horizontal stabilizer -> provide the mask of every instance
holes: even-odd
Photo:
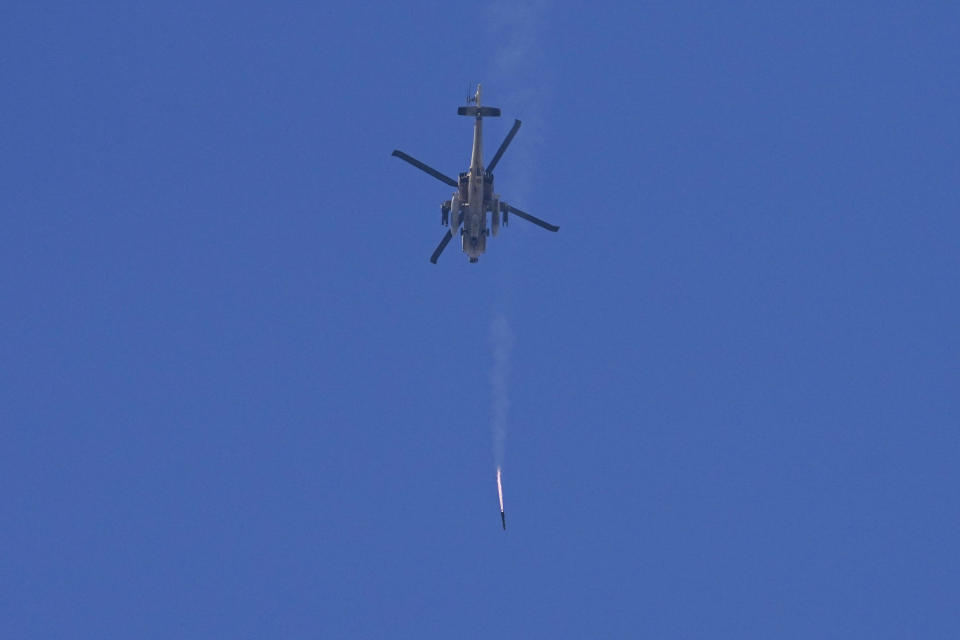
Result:
[[[458,115],[468,116],[489,117],[499,117],[501,114],[501,109],[494,107],[486,107],[462,106],[458,108]]]

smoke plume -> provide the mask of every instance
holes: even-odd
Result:
[[[494,125],[506,130],[514,118],[522,119],[523,127],[511,145],[500,171],[505,177],[500,184],[509,203],[524,209],[522,203],[530,203],[533,198],[531,186],[542,183],[542,158],[547,151],[550,107],[553,103],[558,72],[556,65],[551,63],[550,17],[555,10],[552,0],[496,0],[486,5],[485,11],[489,28],[489,36],[495,43],[484,83],[494,103],[504,109],[504,122]]]
[[[491,327],[491,341],[493,349],[493,365],[491,374],[492,396],[492,420],[493,450],[495,461],[498,467],[504,464],[505,442],[508,423],[509,403],[509,389],[508,384],[510,360],[514,337],[506,318],[503,314],[499,314],[494,317]]]

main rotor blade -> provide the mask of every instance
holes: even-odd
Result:
[[[559,227],[548,223],[516,208],[502,203],[501,208],[506,210],[513,214],[514,214],[548,230],[554,232],[558,231]]]
[[[514,124],[510,131],[500,146],[487,168],[487,171],[492,172],[495,167],[501,158],[503,154],[516,134],[521,125],[521,120],[515,120]]]
[[[459,187],[458,182],[446,175],[421,162],[399,150],[394,150],[391,155],[401,159],[429,174],[439,180],[453,187]]]
[[[430,263],[436,264],[438,259],[440,255],[443,251],[452,238],[452,234],[450,230],[448,230],[433,253],[430,259]]]

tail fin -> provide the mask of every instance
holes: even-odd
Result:
[[[489,107],[462,106],[458,108],[458,115],[484,117],[498,117],[502,114],[500,108]]]

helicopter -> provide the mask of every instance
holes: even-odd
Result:
[[[469,171],[460,172],[457,181],[400,150],[394,150],[391,155],[399,158],[450,186],[456,189],[450,199],[441,203],[441,225],[449,227],[429,260],[436,265],[439,257],[455,234],[460,233],[462,251],[468,256],[470,264],[478,262],[479,256],[485,252],[487,237],[498,235],[501,224],[507,227],[510,213],[552,232],[560,228],[505,203],[498,194],[494,193],[494,178],[493,171],[521,126],[521,120],[516,120],[487,167],[483,167],[482,121],[484,117],[500,117],[501,110],[495,107],[483,106],[481,102],[481,85],[478,84],[475,94],[467,98],[467,106],[458,107],[458,115],[474,117],[474,136]]]

